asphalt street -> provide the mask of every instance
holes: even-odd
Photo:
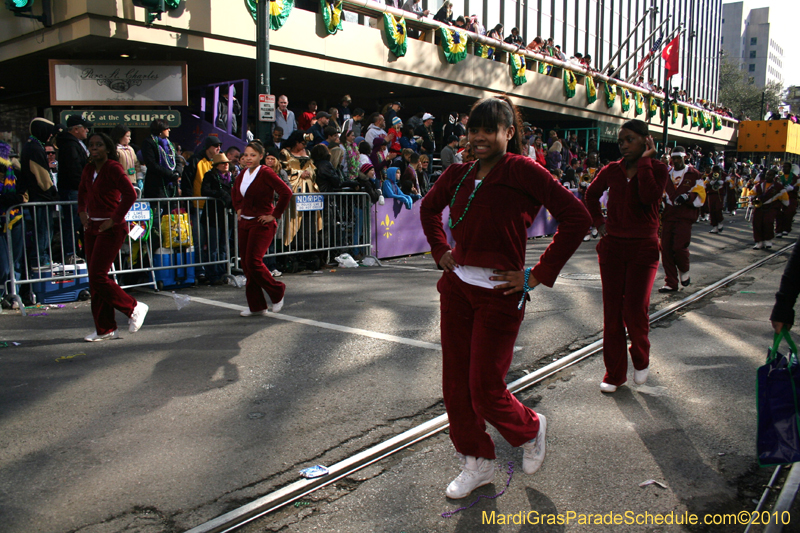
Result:
[[[245,319],[237,315],[245,304],[243,291],[227,286],[180,289],[194,300],[179,312],[170,294],[137,289],[135,296],[152,307],[142,330],[118,340],[92,344],[81,341],[92,329],[88,303],[75,303],[34,318],[4,311],[0,339],[10,344],[0,354],[0,508],[5,532],[183,531],[296,480],[300,469],[315,464],[332,464],[443,412],[440,383],[437,271],[428,255],[388,261],[385,266],[283,275],[288,291],[282,315]],[[665,512],[717,513],[751,509],[766,474],[755,466],[755,368],[762,363],[771,336],[767,318],[786,258],[778,258],[652,330],[652,374],[646,386],[622,387],[615,395],[601,396],[602,360],[598,355],[521,394],[524,402],[549,416],[548,455],[542,470],[532,477],[521,474],[521,453],[497,437],[499,466],[514,461],[514,473],[506,493],[446,519],[439,515],[473,501],[447,501],[443,489],[459,470],[446,434],[440,434],[312,495],[303,502],[247,526],[247,531],[504,531],[673,530],[635,526],[555,526],[482,524],[483,511],[510,514],[535,510],[554,513]],[[537,289],[527,308],[509,381],[597,339],[603,331],[599,274],[593,241],[582,244],[553,289]],[[717,280],[766,255],[753,249],[749,225],[738,215],[721,235],[708,235],[706,225],[695,226],[691,291]],[[549,240],[540,238],[529,243],[527,264],[533,264]],[[653,311],[688,294],[664,295],[653,292]],[[508,475],[498,473],[495,483],[475,493],[493,495],[503,489]],[[638,485],[653,478],[666,487]],[[728,531],[724,527],[690,530]]]

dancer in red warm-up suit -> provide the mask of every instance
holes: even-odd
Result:
[[[445,271],[437,285],[441,298],[441,337],[443,357],[443,395],[450,423],[450,437],[462,461],[462,473],[447,486],[446,495],[451,498],[464,498],[475,488],[493,482],[495,446],[485,428],[488,421],[513,447],[523,446],[523,470],[530,475],[541,466],[545,453],[546,418],[520,403],[506,388],[505,377],[512,360],[514,344],[523,318],[526,293],[540,283],[552,287],[560,270],[579,245],[590,226],[590,217],[579,201],[536,162],[521,155],[521,120],[512,102],[503,96],[479,100],[472,108],[467,126],[469,141],[478,161],[450,165],[421,202],[421,221],[435,261]],[[543,206],[559,221],[558,231],[534,268],[525,268],[527,230]],[[450,206],[449,224],[456,244],[452,250],[442,226],[442,211]]]
[[[659,261],[658,229],[659,225],[658,206],[664,192],[668,176],[667,166],[657,160],[653,138],[649,136],[647,124],[639,120],[632,120],[624,123],[619,132],[619,145],[623,158],[603,168],[587,190],[585,202],[594,220],[594,225],[603,237],[597,246],[603,290],[604,330],[604,358],[606,372],[600,387],[602,392],[612,393],[627,380],[626,327],[631,340],[630,352],[634,367],[634,380],[638,385],[645,382],[649,372],[649,300]],[[603,217],[599,199],[608,188],[607,218]]]
[[[778,175],[776,169],[769,169],[764,174],[762,180],[758,182],[749,194],[754,207],[752,221],[755,245],[752,249],[771,249],[773,245],[772,240],[775,236],[774,225],[777,214],[782,207],[788,207],[790,202],[788,193],[778,179]]]
[[[117,161],[116,144],[104,133],[94,133],[88,140],[91,162],[84,168],[79,186],[78,203],[78,212],[85,230],[87,267],[91,294],[91,305],[96,331],[84,338],[89,342],[119,338],[114,310],[118,310],[129,317],[129,332],[136,332],[142,325],[149,306],[139,303],[108,276],[113,261],[116,257],[128,232],[125,215],[136,200],[136,194],[124,169]]]
[[[664,198],[664,210],[662,214],[661,249],[661,259],[665,274],[665,285],[658,291],[663,293],[679,291],[679,284],[687,287],[690,283],[690,257],[689,246],[691,239],[693,223],[697,220],[699,207],[705,203],[706,192],[702,176],[695,168],[685,163],[686,152],[682,146],[676,146],[671,155],[672,168],[669,172],[670,179],[667,180]]]
[[[710,224],[712,228],[708,233],[722,233],[724,217],[723,213],[725,200],[729,187],[727,178],[720,166],[716,165],[711,168],[711,174],[707,176],[704,183],[707,195],[710,218]]]
[[[261,164],[266,150],[258,140],[249,143],[240,157],[243,168],[237,177],[232,188],[232,203],[238,218],[239,249],[246,281],[246,296],[249,309],[241,312],[241,316],[267,315],[268,306],[263,291],[267,293],[272,303],[272,312],[280,312],[284,302],[285,284],[275,280],[265,265],[263,259],[275,235],[278,226],[277,219],[281,217],[288,205],[292,195],[291,189],[277,176],[273,170]],[[275,193],[279,196],[278,203],[273,206]]]

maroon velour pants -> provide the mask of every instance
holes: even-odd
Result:
[[[642,370],[649,366],[649,310],[650,296],[658,265],[659,247],[657,238],[626,239],[607,235],[601,239],[597,246],[602,284],[604,323],[604,360],[606,371],[603,382],[617,386],[624,384],[627,379],[626,327],[631,340],[630,355],[635,369]]]
[[[710,225],[714,227],[720,224],[724,221],[723,210],[723,201],[718,192],[711,191],[708,196],[708,201],[710,216]]]
[[[679,286],[678,270],[686,273],[690,268],[690,253],[688,248],[691,240],[692,230],[692,220],[663,220],[661,239],[661,259],[665,274],[665,284],[676,290]]]
[[[134,309],[137,304],[136,300],[122,289],[108,275],[109,270],[121,247],[127,233],[127,223],[114,224],[109,230],[102,232],[97,230],[103,222],[89,220],[89,228],[85,231],[87,268],[89,280],[91,299],[91,307],[97,334],[103,335],[118,329],[114,312],[115,308],[128,317],[132,315]]]
[[[266,225],[262,224],[256,219],[251,220],[241,219],[238,226],[239,246],[243,269],[246,279],[246,297],[250,311],[257,312],[267,309],[267,302],[262,291],[266,292],[272,302],[277,303],[283,299],[285,291],[285,284],[275,280],[265,265],[263,259],[275,235],[278,223],[274,221]]]
[[[521,294],[502,295],[502,291],[473,286],[465,283],[454,273],[445,273],[436,285],[441,297],[441,335],[443,358],[443,396],[450,424],[450,437],[458,453],[495,460],[494,442],[486,431],[486,422],[491,423],[512,446],[517,447],[537,437],[540,423],[535,412],[524,405],[506,389],[505,377],[513,357],[514,345],[524,313],[517,307]]]
[[[774,225],[777,213],[776,207],[769,205],[759,208],[753,210],[752,222],[753,228],[753,236],[756,243],[764,241],[769,241],[773,240],[775,236],[774,229]]]

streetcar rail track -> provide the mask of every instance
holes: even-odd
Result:
[[[186,533],[220,533],[232,531],[298,500],[317,490],[343,479],[362,469],[442,431],[449,427],[447,415],[443,414],[328,467],[329,475],[314,479],[301,479],[191,529]],[[795,244],[791,244],[733,273],[650,315],[650,325],[672,315],[792,249]],[[564,370],[600,352],[604,341],[600,339],[508,384],[508,390],[515,394],[531,387]],[[772,476],[777,476],[780,466]]]

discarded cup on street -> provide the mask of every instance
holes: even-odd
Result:
[[[179,311],[190,303],[191,299],[189,295],[183,295],[177,294],[173,290],[172,295],[176,305]]]
[[[225,281],[230,285],[232,285],[238,288],[243,288],[246,284],[246,277],[242,275],[238,275],[234,276],[228,276]]]

